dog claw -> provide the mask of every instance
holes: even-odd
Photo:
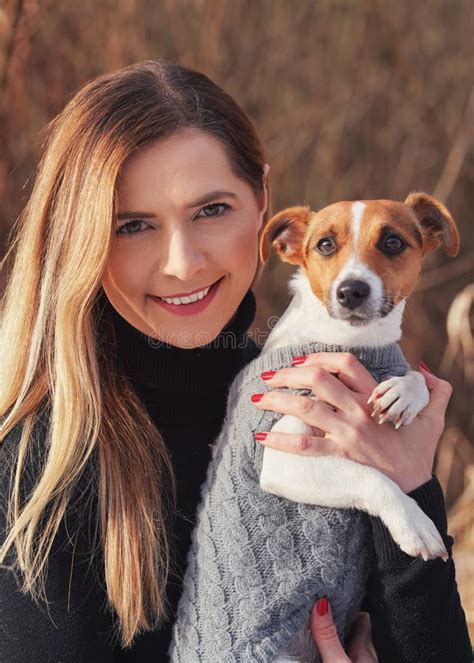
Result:
[[[372,393],[367,401],[367,404],[369,404],[373,402],[379,397],[377,393]]]

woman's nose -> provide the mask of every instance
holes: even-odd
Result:
[[[206,261],[205,256],[200,247],[182,232],[174,232],[169,238],[163,263],[160,270],[164,275],[173,276],[183,281],[190,281],[195,274],[205,265]]]

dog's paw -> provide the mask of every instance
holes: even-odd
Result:
[[[413,557],[420,557],[424,560],[433,559],[440,557],[446,562],[449,556],[442,538],[437,528],[432,521],[418,506],[410,497],[411,503],[407,501],[391,522],[389,528],[393,538],[403,551],[407,554]]]
[[[377,417],[380,424],[386,421],[393,423],[397,429],[402,425],[409,425],[417,415],[429,403],[429,393],[423,375],[414,371],[410,371],[404,376],[391,378],[382,382],[375,387],[368,401],[373,403],[372,417]]]

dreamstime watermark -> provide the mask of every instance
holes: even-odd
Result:
[[[250,343],[254,343],[259,346],[263,346],[272,330],[278,322],[281,317],[274,315],[267,317],[266,326],[264,329],[257,327],[246,333],[237,334],[230,330],[221,331],[214,339],[209,333],[204,331],[200,332],[196,335],[186,331],[172,332],[167,331],[164,327],[159,326],[155,333],[156,337],[148,337],[148,345],[153,348],[170,348],[175,347],[186,348],[190,347],[194,348],[198,347],[220,349],[243,349],[249,346]]]

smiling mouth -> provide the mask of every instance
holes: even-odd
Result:
[[[168,304],[179,305],[185,305],[199,301],[205,298],[211,289],[219,281],[216,281],[210,285],[198,291],[193,292],[188,295],[179,296],[167,297],[156,296],[156,298]]]

